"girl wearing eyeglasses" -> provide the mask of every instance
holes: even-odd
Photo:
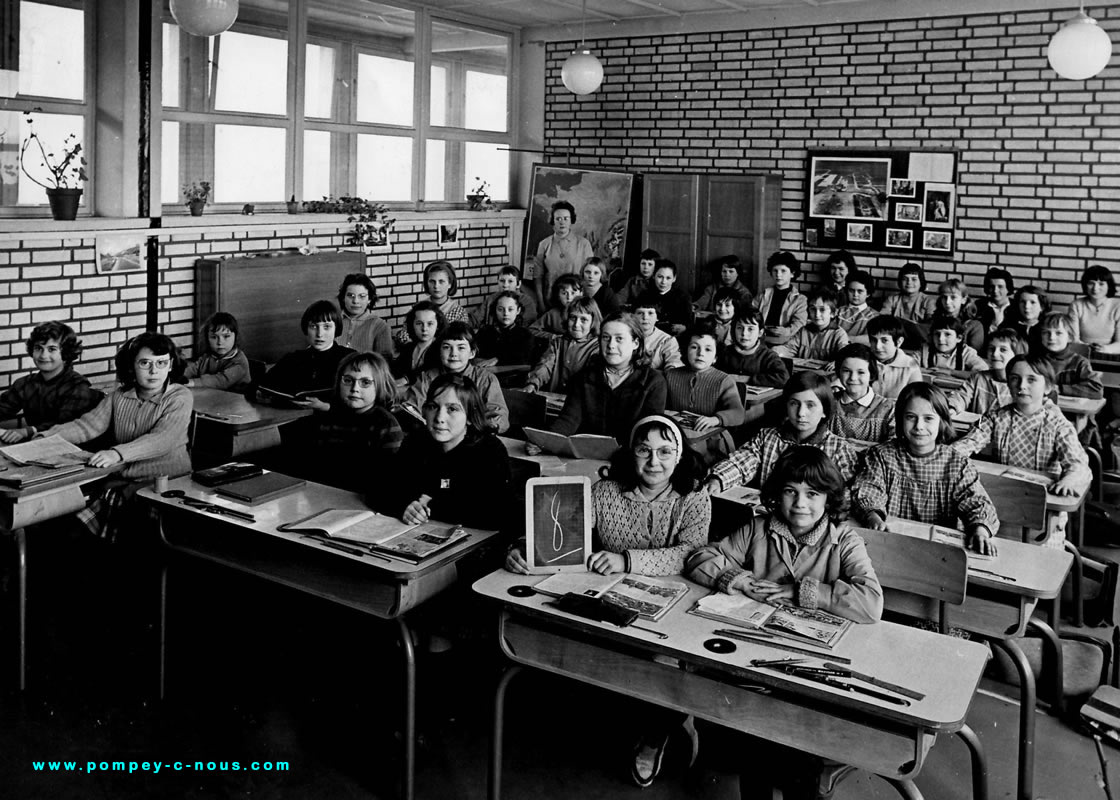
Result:
[[[711,499],[701,487],[704,468],[699,455],[687,445],[678,425],[665,416],[653,415],[639,419],[632,429],[628,447],[619,449],[611,460],[608,476],[591,487],[595,548],[588,562],[588,569],[603,574],[626,572],[653,576],[680,575],[689,554],[707,543],[711,514]],[[658,774],[670,734],[683,728],[690,745],[693,761],[699,744],[692,720],[677,713],[649,707],[644,717],[642,739],[635,745],[631,776],[637,786],[649,786]],[[529,572],[521,542],[509,548],[505,566],[508,571],[523,574]]]
[[[76,420],[51,428],[48,433],[80,445],[108,433],[112,443],[111,447],[95,452],[89,459],[89,466],[99,468],[121,467],[117,475],[126,480],[112,482],[82,515],[83,521],[97,534],[112,538],[120,522],[117,512],[142,484],[162,475],[174,477],[191,472],[191,463],[187,448],[189,424],[193,407],[191,390],[171,380],[182,374],[183,364],[178,349],[169,337],[161,333],[145,332],[128,341],[116,355],[116,372],[120,387],[103,398],[95,408]],[[110,499],[119,492],[121,499]]]
[[[335,381],[335,392],[328,411],[315,413],[314,445],[299,462],[295,470],[316,481],[353,491],[361,491],[370,485],[370,477],[381,483],[388,476],[392,457],[397,453],[404,437],[400,424],[390,410],[395,397],[395,387],[388,363],[379,352],[350,353],[340,362]]]

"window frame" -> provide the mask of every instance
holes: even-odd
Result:
[[[512,195],[513,172],[512,151],[516,144],[517,78],[514,59],[520,45],[519,29],[476,20],[462,15],[399,3],[384,3],[413,12],[416,35],[413,98],[415,112],[412,126],[357,121],[357,67],[359,54],[397,57],[360,38],[342,39],[309,32],[305,0],[290,0],[287,31],[289,63],[287,87],[287,111],[285,117],[258,113],[159,107],[159,121],[202,124],[209,140],[204,146],[202,171],[190,180],[214,180],[213,125],[218,124],[277,126],[286,128],[284,195],[310,200],[304,193],[304,134],[308,130],[329,132],[331,139],[331,196],[355,195],[358,135],[364,134],[406,136],[412,139],[411,200],[383,201],[395,209],[457,209],[466,207],[465,186],[445,189],[445,195],[464,197],[460,201],[425,198],[427,140],[434,139],[456,142],[483,142],[511,148],[508,194]],[[430,68],[438,59],[430,51],[433,22],[465,27],[508,38],[509,46],[507,77],[506,130],[502,132],[430,124]],[[349,91],[339,92],[332,99],[331,119],[306,117],[305,102],[306,80],[306,48],[309,43],[336,51],[335,87],[349,81]],[[234,24],[233,31],[276,36],[277,30],[254,23]],[[158,125],[153,124],[153,165],[160,164],[161,136]],[[253,203],[259,211],[284,211],[283,201]],[[237,212],[242,202],[211,204],[216,212]],[[182,184],[184,137],[180,136],[180,174],[175,181]],[[180,83],[180,102],[188,105],[187,84]],[[445,179],[467,182],[460,169]],[[184,206],[168,205],[164,208],[175,213],[188,213]],[[160,25],[173,21],[161,18]]]
[[[13,112],[22,116],[24,112],[37,110],[46,115],[65,114],[82,117],[82,145],[87,161],[87,179],[83,185],[82,201],[78,210],[78,218],[92,217],[96,212],[95,204],[97,171],[94,157],[97,151],[95,138],[96,96],[96,59],[92,57],[96,47],[96,5],[86,0],[30,0],[43,5],[77,9],[83,12],[83,45],[84,49],[83,100],[77,101],[44,96],[16,94],[12,97],[0,98],[0,104],[4,111]],[[43,200],[40,204],[0,205],[0,218],[43,218],[45,212],[50,217],[49,205],[44,189]],[[21,140],[17,147],[16,174],[21,174],[18,159]]]

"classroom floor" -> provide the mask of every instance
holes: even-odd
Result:
[[[180,798],[387,800],[397,797],[401,679],[392,628],[353,613],[218,569],[193,566],[172,573],[167,701],[156,701],[158,574],[145,559],[121,559],[100,544],[50,530],[30,542],[29,690],[23,697],[14,691],[14,599],[10,547],[0,547],[4,565],[0,572],[0,797],[33,800]],[[701,758],[691,771],[671,745],[661,777],[646,791],[630,785],[627,772],[635,705],[608,693],[540,674],[522,674],[510,689],[504,797],[514,800],[592,800],[610,798],[731,800],[738,797],[739,770],[751,762],[749,739],[700,723]],[[490,699],[501,664],[489,639],[490,625],[463,632],[452,652],[427,656],[420,668],[420,730],[416,795],[421,799],[481,800],[486,794]],[[1093,742],[1053,716],[1037,714],[1036,797],[1040,800],[1086,800],[1105,797]],[[969,719],[989,755],[991,798],[1014,798],[1018,706],[986,689],[977,696]],[[34,760],[113,761],[289,761],[286,772],[35,773]],[[963,744],[951,737],[938,740],[917,783],[928,800],[970,797],[968,756]],[[836,800],[896,798],[887,783],[858,773],[837,790]],[[1120,750],[1106,747],[1111,785],[1120,787]],[[431,614],[422,624],[437,627],[446,620]]]

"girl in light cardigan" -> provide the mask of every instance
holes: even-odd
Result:
[[[129,501],[141,485],[161,475],[178,476],[191,472],[191,460],[187,449],[189,424],[193,406],[193,397],[189,389],[170,380],[182,373],[182,361],[177,348],[169,337],[161,333],[145,332],[127,342],[116,355],[116,372],[121,387],[105,397],[95,408],[76,420],[53,427],[49,432],[75,444],[85,443],[107,433],[111,436],[111,446],[93,453],[88,463],[91,467],[108,468],[123,464],[118,474],[120,479],[108,481],[102,492],[79,517],[94,533],[113,539],[118,529],[123,530],[121,514]]]
[[[767,269],[775,281],[775,285],[764,289],[757,301],[757,306],[762,314],[765,327],[765,342],[769,345],[785,344],[807,323],[807,301],[805,296],[800,294],[793,284],[799,277],[801,272],[800,261],[789,251],[773,253],[768,260]]]

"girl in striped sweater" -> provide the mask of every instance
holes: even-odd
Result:
[[[686,412],[686,426],[691,428],[687,442],[689,447],[698,453],[707,466],[726,457],[735,446],[728,428],[744,424],[745,410],[737,388],[731,376],[714,367],[718,349],[715,321],[705,320],[694,324],[687,334],[686,366],[666,371],[667,393],[666,408],[671,411]]]

